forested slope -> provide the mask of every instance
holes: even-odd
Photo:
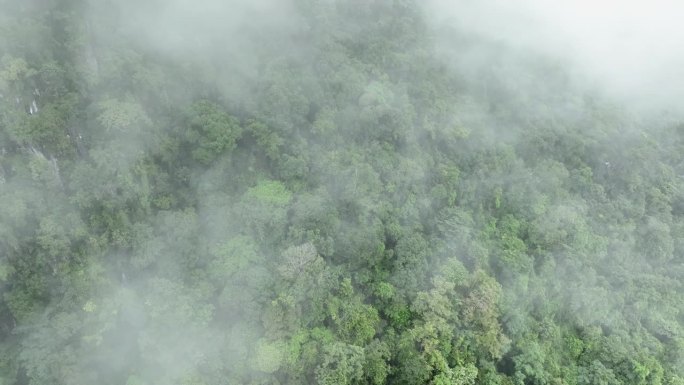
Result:
[[[684,126],[673,118],[645,119],[571,78],[560,61],[516,48],[458,28],[436,28],[426,19],[419,2],[407,0],[309,0],[224,4],[151,1],[1,0],[0,11],[0,384],[386,384],[683,385],[684,371]]]

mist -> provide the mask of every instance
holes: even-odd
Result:
[[[593,92],[601,93],[631,107],[638,108],[641,113],[662,114],[663,112],[681,114],[680,106],[674,101],[682,96],[684,85],[681,72],[683,57],[679,44],[684,34],[677,17],[682,11],[682,4],[667,0],[651,1],[567,1],[554,3],[534,0],[512,3],[504,1],[485,1],[481,2],[436,0],[427,2],[429,17],[438,26],[456,26],[472,33],[483,35],[519,49],[528,50],[562,60],[568,72],[579,79],[586,87],[593,87]]]
[[[370,384],[555,385],[626,384],[681,385],[684,381],[684,147],[680,98],[684,96],[683,55],[678,46],[684,35],[677,19],[684,6],[666,1],[591,2],[402,0],[62,1],[55,2],[0,0],[0,384],[273,384]]]

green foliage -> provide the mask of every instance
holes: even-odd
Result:
[[[365,362],[363,368],[364,376],[369,384],[377,385],[384,384],[390,372],[391,367],[388,361],[391,357],[390,347],[385,343],[378,340],[374,340],[365,347]]]
[[[230,151],[235,147],[237,140],[242,136],[242,128],[236,118],[226,113],[217,105],[207,100],[194,103],[191,107],[188,113],[187,124],[187,128],[184,132],[186,139],[194,148],[191,152],[194,159],[204,164],[208,164],[212,162],[225,151]]]
[[[342,343],[335,343],[325,347],[324,350],[321,364],[316,368],[316,383],[322,385],[350,385],[361,379],[363,374],[363,368],[364,354],[363,349],[357,346],[349,345]]]
[[[345,279],[341,285],[339,295],[333,297],[327,305],[329,316],[332,320],[338,335],[341,340],[357,346],[364,346],[373,338],[380,321],[377,310],[371,306],[363,303],[361,297],[354,295],[351,280]]]
[[[216,285],[224,283],[231,279],[235,274],[240,272],[251,264],[261,261],[261,257],[258,248],[253,239],[245,236],[240,236],[223,242],[218,243],[209,250],[214,259],[210,263],[209,271],[210,277],[214,280]]]
[[[258,183],[260,184],[247,190],[245,197],[249,199],[254,199],[261,203],[270,204],[274,206],[282,206],[288,204],[292,197],[292,195],[281,182],[269,180]]]
[[[286,209],[292,198],[292,194],[281,182],[270,180],[262,180],[255,186],[248,189],[242,197],[239,208],[238,215],[242,216],[244,223],[249,230],[249,235],[260,241],[268,239],[273,239],[282,235],[285,230],[287,210]]]
[[[675,121],[655,120],[612,105],[585,86],[569,82],[568,69],[538,55],[455,28],[434,29],[418,0],[297,0],[253,7],[246,1],[188,6],[180,2],[0,1],[0,384],[121,384],[530,385],[684,385],[684,125]]]
[[[270,343],[266,341],[259,341],[255,349],[255,355],[253,365],[254,370],[269,373],[273,373],[279,369],[283,360],[283,349],[278,344]]]

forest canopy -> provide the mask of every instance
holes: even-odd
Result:
[[[450,24],[435,23],[434,10],[417,0],[160,1],[0,0],[0,385],[70,384],[136,385],[291,384],[347,385],[684,385],[684,123],[675,112],[646,113],[578,75],[561,57],[485,33],[461,18]]]

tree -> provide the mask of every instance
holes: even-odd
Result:
[[[337,342],[324,347],[322,361],[316,370],[316,378],[317,384],[324,385],[350,385],[360,380],[363,375],[363,371],[364,353],[363,349],[357,346]]]
[[[191,153],[194,159],[203,164],[209,164],[225,151],[230,151],[235,147],[237,140],[241,137],[243,130],[236,118],[223,111],[221,107],[207,100],[203,100],[193,104],[190,108],[187,114],[186,126],[182,132],[185,136],[185,140],[193,146]]]

